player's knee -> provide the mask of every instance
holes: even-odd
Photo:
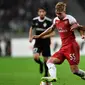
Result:
[[[52,63],[47,62],[46,64],[47,64],[48,69],[51,68],[55,67],[56,66]]]
[[[51,58],[49,59],[48,59],[47,63],[51,63],[60,65],[61,63],[62,65],[62,61],[58,60],[60,59],[55,58]]]
[[[51,59],[50,57],[47,61],[47,65],[49,63],[54,63],[55,59],[51,57]]]
[[[78,72],[78,66],[76,65],[72,65],[71,68],[72,73],[75,74]]]
[[[75,70],[71,70],[73,74],[77,74],[77,70],[73,69]]]
[[[39,55],[34,55],[34,59],[35,61],[39,60]]]

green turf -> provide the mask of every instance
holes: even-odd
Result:
[[[36,64],[32,58],[0,58],[0,85],[39,85],[40,81],[40,78],[44,75],[39,74],[39,68],[38,64]],[[58,71],[57,77],[58,75],[58,80],[55,84],[54,82],[53,85],[85,85],[85,81],[76,76],[71,73],[69,66],[66,60],[62,65],[56,66],[57,68],[57,73]],[[85,57],[81,57],[81,61],[79,66],[80,68],[85,70]]]

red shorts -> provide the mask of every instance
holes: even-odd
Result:
[[[52,57],[58,58],[61,62],[61,63],[66,59],[67,59],[70,65],[78,65],[78,64],[80,60],[80,54],[79,50],[80,50],[78,43],[75,41],[73,42],[72,42],[69,44],[65,46],[61,47],[61,49],[57,52],[55,54],[54,53]]]

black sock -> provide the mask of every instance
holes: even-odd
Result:
[[[79,69],[80,70],[74,73],[74,74],[78,76],[83,77],[85,74],[85,72],[84,71]]]
[[[48,75],[48,68],[46,64],[46,62],[44,62],[45,74],[44,76],[47,77]]]
[[[43,63],[39,58],[38,60],[34,59],[38,64],[43,64]]]
[[[43,62],[39,59],[37,60],[33,59],[40,65],[40,69],[39,67],[40,71],[40,73],[43,73]]]

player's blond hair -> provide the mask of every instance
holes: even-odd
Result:
[[[65,12],[66,10],[66,4],[63,2],[58,2],[55,7],[56,11],[59,12]]]

